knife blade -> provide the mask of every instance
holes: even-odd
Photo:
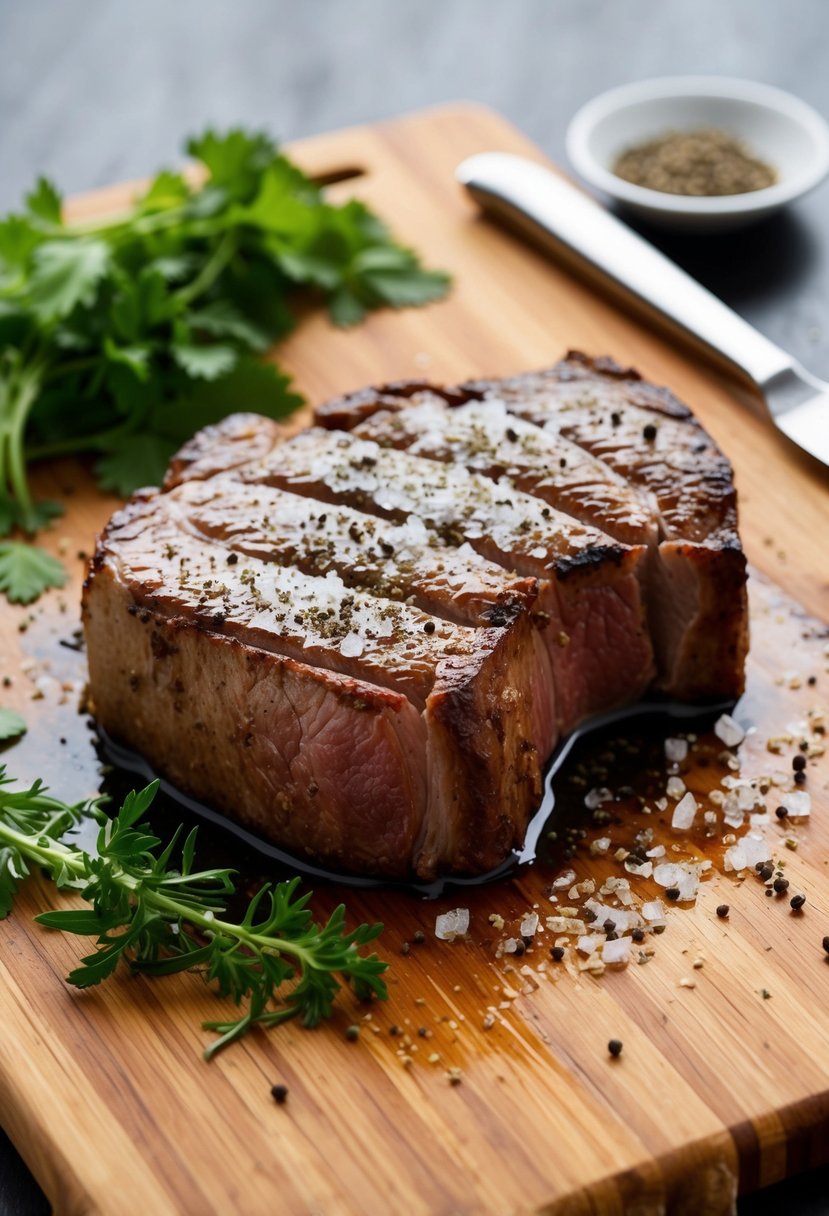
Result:
[[[458,166],[455,175],[485,212],[602,285],[631,300],[661,325],[750,381],[758,392],[772,421],[789,440],[829,468],[829,385],[814,376],[653,246],[585,193],[540,164],[514,154],[490,152],[473,155]]]

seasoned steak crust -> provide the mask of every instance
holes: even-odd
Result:
[[[642,580],[649,625],[659,669],[657,688],[681,700],[732,698],[743,692],[748,629],[745,559],[738,535],[736,492],[730,463],[688,408],[667,389],[648,384],[635,370],[573,351],[552,368],[499,380],[476,380],[448,389],[424,389],[420,381],[407,386],[393,385],[340,398],[316,409],[319,425],[350,430],[388,446],[404,445],[434,459],[446,459],[448,453],[491,476],[497,472],[502,445],[489,443],[487,452],[467,440],[441,444],[422,434],[424,414],[464,415],[491,408],[495,420],[505,411],[545,437],[523,448],[515,482],[531,494],[549,499],[554,494],[560,509],[585,519],[584,494],[577,478],[555,476],[555,445],[560,442],[584,452],[602,489],[601,526],[612,535],[629,540],[621,508],[611,508],[614,481],[622,480],[651,521],[651,531],[639,533],[650,549]]]
[[[635,700],[650,686],[686,699],[728,698],[740,692],[747,641],[745,575],[730,464],[682,402],[612,361],[572,353],[550,370],[444,388],[419,380],[360,390],[318,408],[318,426],[292,436],[273,421],[251,414],[235,414],[195,435],[172,460],[162,491],[141,491],[114,515],[100,539],[84,590],[83,612],[96,717],[108,733],[140,752],[173,783],[298,855],[343,871],[399,877],[481,873],[498,866],[521,841],[541,794],[543,767],[559,737],[589,715]]]

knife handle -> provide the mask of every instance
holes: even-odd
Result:
[[[644,308],[658,322],[722,360],[754,382],[764,393],[795,366],[790,356],[765,337],[637,233],[580,190],[543,166],[517,155],[491,152],[475,155],[462,162],[455,174],[482,208],[546,249],[568,260],[592,278],[616,288]]]

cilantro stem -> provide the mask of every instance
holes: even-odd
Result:
[[[213,253],[194,280],[176,293],[177,298],[184,304],[189,304],[210,289],[232,258],[237,248],[237,232],[231,228],[225,234]]]

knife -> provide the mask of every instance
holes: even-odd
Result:
[[[472,156],[459,164],[455,175],[485,212],[605,285],[609,285],[644,309],[653,319],[750,380],[758,391],[774,424],[796,445],[829,467],[829,385],[818,379],[639,235],[586,194],[543,166],[515,154],[488,152]]]

